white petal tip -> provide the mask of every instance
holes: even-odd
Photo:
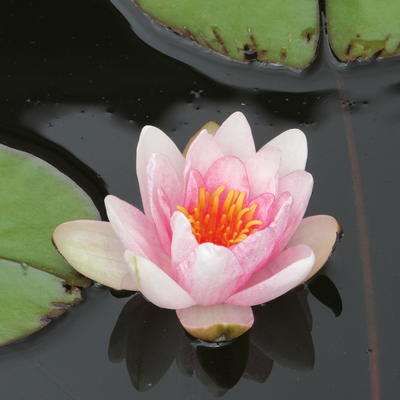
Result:
[[[237,111],[233,112],[230,116],[230,117],[234,117],[246,119],[245,115],[240,111]]]
[[[106,208],[113,204],[114,199],[116,199],[116,196],[108,194],[104,199],[104,203],[106,207]]]
[[[286,131],[286,134],[295,135],[303,137],[305,139],[306,139],[306,135],[305,134],[302,130],[295,128],[291,129],[290,129]]]
[[[282,156],[281,161],[280,171],[279,173],[281,177],[286,175],[296,170],[303,170],[305,169],[308,153],[307,137],[300,129],[291,129],[282,133],[271,140],[268,145],[279,148]]]
[[[139,143],[143,142],[147,137],[151,138],[151,140],[155,140],[154,136],[159,137],[165,135],[165,133],[163,131],[156,127],[151,125],[145,125],[140,132]],[[139,144],[138,147],[139,149]]]
[[[242,124],[247,125],[249,124],[247,119],[245,115],[241,111],[237,111],[229,115],[225,121],[229,121],[230,123],[234,123],[235,121]]]
[[[143,127],[141,131],[142,133],[149,130],[153,130],[158,131],[158,128],[151,125],[147,125],[143,126]]]

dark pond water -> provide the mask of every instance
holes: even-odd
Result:
[[[309,169],[315,177],[315,190],[307,214],[326,213],[336,216],[344,227],[345,237],[322,274],[309,285],[256,310],[258,322],[250,334],[230,346],[211,350],[191,341],[178,327],[173,313],[155,309],[140,298],[116,298],[106,288],[94,287],[85,291],[85,301],[43,331],[19,343],[0,349],[0,398],[9,400],[32,399],[49,400],[114,399],[208,399],[225,393],[225,399],[326,399],[396,399],[400,392],[399,341],[400,268],[398,259],[400,214],[399,158],[400,136],[400,65],[398,60],[343,69],[332,58],[323,39],[319,59],[303,76],[251,66],[244,68],[199,51],[190,43],[180,41],[172,34],[161,34],[146,20],[129,15],[136,32],[108,0],[20,2],[7,0],[0,4],[0,132],[1,142],[33,153],[49,161],[77,181],[94,199],[103,212],[102,199],[108,191],[136,204],[141,204],[134,168],[134,155],[140,129],[145,124],[153,124],[165,130],[182,147],[193,133],[207,120],[223,121],[232,111],[242,110],[250,120],[258,146],[283,130],[297,126],[306,132],[310,147]]]

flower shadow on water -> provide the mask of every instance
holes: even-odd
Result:
[[[253,308],[256,323],[251,330],[234,341],[221,343],[208,343],[192,338],[182,329],[173,311],[159,308],[148,302],[138,292],[129,300],[122,310],[111,336],[109,346],[109,358],[111,362],[121,362],[125,360],[131,381],[137,391],[147,391],[157,384],[175,361],[180,373],[190,377],[195,377],[215,395],[222,395],[237,384],[242,377],[261,383],[267,380],[275,363],[294,370],[312,370],[314,365],[314,347],[311,333],[312,325],[312,317],[307,298],[309,291],[306,286],[302,286],[271,302]],[[337,317],[341,311],[341,301],[339,293],[331,280],[321,274],[310,283],[310,290],[320,302],[331,308]]]

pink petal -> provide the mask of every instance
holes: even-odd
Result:
[[[106,222],[85,220],[79,220],[64,223],[58,226],[53,234],[53,240],[59,251],[76,270],[91,279],[102,284],[118,290],[136,290],[137,285],[134,277],[130,274],[128,265],[123,256],[124,248],[121,242],[117,237],[110,223]]]
[[[183,172],[185,164],[185,160],[183,156],[172,140],[160,130],[158,128],[150,126],[145,126],[141,132],[137,148],[136,165],[139,184],[143,205],[146,215],[150,215],[150,207],[148,203],[147,174],[147,165],[152,154],[158,153],[166,156],[174,169],[179,180],[182,180]]]
[[[250,307],[243,307],[225,304],[217,304],[209,306],[195,306],[185,309],[177,310],[177,314],[180,321],[184,328],[193,336],[200,339],[208,341],[222,341],[231,340],[241,335],[251,328],[254,322],[253,314]]]
[[[135,255],[129,251],[125,251],[125,257],[131,269],[131,273],[135,278],[137,283],[138,289],[150,302],[162,308],[173,309],[187,308],[196,304],[192,297],[175,281],[160,268],[150,261],[144,258]]]
[[[313,268],[309,275],[305,278],[307,280],[317,273],[327,261],[331,254],[337,242],[342,230],[336,219],[327,215],[318,215],[304,218],[290,240],[288,246],[294,246],[300,244],[304,244],[310,247],[313,251],[315,255],[315,260]]]
[[[193,169],[188,169],[185,175],[185,180],[184,199],[183,204],[186,209],[191,210],[197,205],[198,201],[198,193],[200,187],[206,187],[202,176],[197,170]]]
[[[201,175],[204,175],[210,166],[218,159],[224,156],[215,139],[213,135],[209,134],[206,130],[202,130],[189,147],[186,157],[187,163],[190,167],[195,169],[200,172]]]
[[[210,243],[202,243],[190,255],[187,259],[178,266],[176,271],[177,275],[177,280],[191,295],[199,305],[209,305],[222,302],[234,292],[243,274],[242,268],[234,255],[228,248]]]
[[[309,202],[313,186],[313,179],[312,175],[304,171],[295,171],[281,178],[279,185],[279,193],[287,192],[290,193],[293,198],[293,203],[291,208],[289,220],[286,229],[284,233],[283,242],[286,243],[294,233],[303,217]]]
[[[112,226],[125,248],[130,250],[135,254],[149,259],[153,262],[159,265],[168,272],[170,263],[167,256],[162,249],[153,222],[139,210],[135,207],[124,201],[114,196],[110,195],[105,198],[105,203],[108,217]]]
[[[231,247],[232,252],[236,257],[246,274],[252,274],[266,263],[274,248],[276,237],[274,230],[271,228],[266,228],[250,235],[244,240],[240,242],[236,245]]]
[[[182,204],[183,196],[183,178],[181,179],[177,174],[173,166],[165,155],[161,154],[153,154],[149,159],[147,166],[147,181],[149,192],[149,202],[157,189],[162,189],[174,207],[177,205]]]
[[[221,149],[225,155],[230,155],[235,156],[244,161],[245,161],[255,154],[255,147],[251,129],[245,116],[240,112],[235,112],[227,118],[215,134],[215,139]]]
[[[207,190],[211,193],[222,185],[226,185],[225,195],[231,189],[249,193],[249,183],[245,167],[241,160],[233,156],[226,156],[219,159],[210,166],[204,178],[205,180]]]
[[[165,252],[170,256],[170,248],[172,237],[172,231],[170,221],[171,216],[175,209],[173,208],[169,199],[165,193],[162,189],[158,189],[157,194],[152,201],[152,209],[153,217],[156,222],[156,228],[160,241]]]
[[[247,160],[246,165],[247,174],[249,178],[250,186],[250,196],[252,199],[259,196],[264,193],[271,193],[275,195],[277,191],[278,181],[278,174],[280,163],[281,153],[280,155],[280,150],[270,146],[265,146],[253,156]]]
[[[148,188],[148,192],[149,196],[148,203],[150,207],[150,214],[153,220],[161,243],[166,253],[170,254],[170,245],[172,233],[170,225],[170,217],[175,210],[177,205],[182,204],[183,199],[182,188],[182,184],[167,157],[161,154],[153,154],[150,158],[147,166]]]
[[[244,306],[248,306],[260,304],[270,301],[282,295],[302,283],[311,270],[315,261],[315,257],[312,250],[307,245],[298,245],[287,249],[283,252],[271,262],[254,274],[243,289],[232,296],[226,301],[226,303]]]
[[[270,226],[274,229],[278,238],[280,239],[285,230],[286,230],[291,213],[291,209],[293,204],[293,198],[290,193],[286,192],[282,192],[279,196],[277,200],[273,206],[271,213],[273,216]]]
[[[172,239],[171,250],[172,260],[174,264],[178,264],[185,261],[189,256],[199,245],[195,237],[192,232],[192,228],[190,223],[186,217],[182,213],[177,211],[173,215],[171,219],[171,225],[173,234]]]
[[[253,204],[257,204],[257,208],[254,215],[254,219],[263,221],[267,225],[272,220],[274,211],[273,205],[275,198],[274,194],[269,193],[265,193],[253,199],[249,205],[250,208]]]
[[[306,137],[302,131],[297,129],[290,129],[277,136],[264,146],[272,146],[278,148],[281,152],[281,162],[279,172],[279,176],[284,176],[296,170],[304,170],[306,164],[308,153]]]

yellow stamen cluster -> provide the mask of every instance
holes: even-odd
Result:
[[[191,213],[184,206],[177,206],[177,209],[187,217],[191,224],[193,233],[197,239],[199,243],[210,242],[224,246],[229,247],[240,242],[246,238],[251,234],[257,231],[259,226],[264,222],[252,219],[257,208],[257,204],[254,204],[249,207],[245,207],[246,192],[242,192],[230,190],[222,204],[220,204],[221,200],[221,195],[225,190],[225,186],[221,185],[211,195],[204,187],[200,187],[198,197],[198,203]]]

